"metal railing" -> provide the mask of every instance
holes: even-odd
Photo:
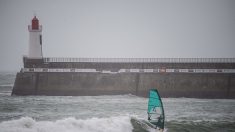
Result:
[[[169,73],[235,73],[235,69],[163,69],[165,68],[161,69],[121,69],[116,72],[113,72],[109,70],[102,70],[90,69],[86,69],[68,68],[23,68],[22,67],[21,72],[91,72],[108,73],[166,73],[164,72]]]
[[[113,63],[235,63],[235,58],[62,58],[53,57],[49,58],[43,58],[44,62],[96,62]]]
[[[31,32],[41,32],[42,30],[42,25],[41,25],[38,27],[40,28],[35,30],[34,28],[33,30],[31,25],[28,25],[28,30]]]

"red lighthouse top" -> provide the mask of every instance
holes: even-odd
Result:
[[[39,28],[39,21],[35,15],[34,18],[32,20],[32,30],[38,30]]]

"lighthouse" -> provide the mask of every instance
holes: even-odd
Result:
[[[30,58],[41,59],[43,57],[42,52],[42,33],[41,35],[42,30],[42,26],[40,24],[39,26],[39,21],[35,15],[31,22],[31,25],[28,26],[29,34],[29,50],[28,57]]]

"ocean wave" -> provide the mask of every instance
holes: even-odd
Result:
[[[77,119],[73,117],[55,121],[37,121],[30,117],[23,117],[19,119],[15,120],[7,121],[1,123],[0,126],[0,132],[54,132],[84,132],[131,132],[133,128],[130,121],[130,117],[126,116],[120,116],[120,117],[100,118],[92,118],[83,120],[81,119]]]
[[[4,95],[9,96],[11,95],[11,91],[2,91],[1,90],[0,95]]]
[[[191,131],[196,132],[227,132],[234,131],[235,129],[235,122],[221,121],[188,121],[170,121],[166,123],[166,125],[167,129],[172,132],[187,132]]]
[[[13,87],[15,85],[13,84],[0,84],[0,87]]]
[[[72,117],[54,121],[38,121],[30,117],[23,117],[19,119],[7,121],[0,123],[0,132],[57,132],[156,132],[156,129],[150,128],[146,120],[139,119],[128,116],[117,116],[119,117],[101,118],[78,119]],[[164,132],[171,131],[169,132],[190,131],[199,131],[203,132],[218,131],[233,131],[235,128],[234,122],[225,122],[203,121],[195,122],[183,121],[171,121],[166,123]]]

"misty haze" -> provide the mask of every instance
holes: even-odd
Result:
[[[28,54],[28,34],[27,27],[35,13],[40,20],[40,23],[43,27],[43,55],[46,57],[78,57],[133,58],[173,58],[177,57],[192,58],[230,58],[235,57],[235,36],[235,15],[235,2],[231,0],[195,0],[187,1],[183,0],[173,1],[168,0],[164,1],[152,0],[147,1],[139,0],[121,0],[117,1],[111,0],[103,0],[99,1],[91,0],[71,0],[67,1],[59,0],[53,0],[29,1],[25,0],[17,1],[0,0],[0,15],[1,19],[0,24],[0,42],[1,46],[0,50],[1,70],[11,70],[18,71],[22,64],[22,56]]]
[[[235,35],[235,1],[231,0],[132,0],[33,0],[0,0],[0,99],[0,132],[85,132],[153,132],[158,131],[163,132],[202,132],[221,131],[226,132],[235,131]]]

